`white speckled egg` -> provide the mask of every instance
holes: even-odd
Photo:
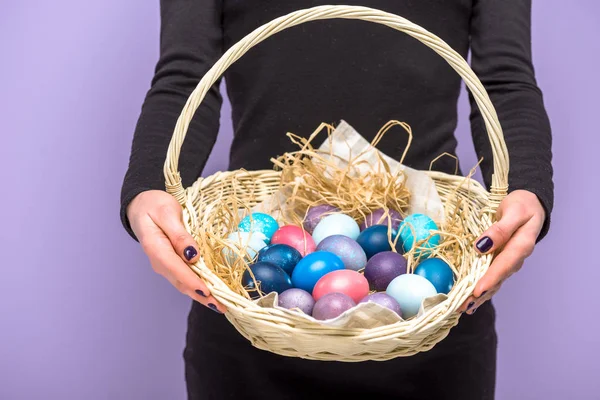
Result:
[[[267,237],[263,234],[259,232],[238,232],[231,232],[227,237],[227,241],[236,247],[236,248],[246,252],[248,260],[252,260],[261,249],[267,246]],[[229,247],[226,247],[222,250],[229,263],[233,263],[237,257],[236,251]]]

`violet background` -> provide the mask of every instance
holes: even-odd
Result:
[[[0,389],[0,399],[183,399],[185,395],[182,358],[186,318],[190,302],[152,272],[139,246],[127,236],[118,219],[119,190],[128,159],[132,132],[158,56],[159,13],[157,1],[132,0],[76,1],[4,1],[0,21],[0,176],[3,188],[0,200]],[[598,230],[598,176],[596,170],[600,142],[597,122],[600,87],[597,67],[600,62],[600,3],[590,0],[571,1],[548,0],[534,2],[533,19],[534,63],[553,127],[556,201],[552,230],[520,273],[509,280],[495,299],[498,311],[499,353],[497,399],[600,399],[597,359],[600,353],[597,287],[600,276],[600,263],[594,253]],[[222,111],[222,133],[205,174],[226,168],[231,129],[230,108],[226,102]],[[463,94],[459,106],[461,119],[457,130],[462,165],[475,165],[468,123],[468,106]]]

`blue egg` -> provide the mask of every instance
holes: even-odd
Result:
[[[439,234],[432,234],[431,230],[438,230],[436,223],[429,217],[423,214],[411,214],[404,219],[400,225],[399,232],[403,247],[404,252],[409,252],[416,244],[418,247],[413,254],[418,257],[424,257],[430,255],[431,251],[429,250],[439,245],[441,238]]]
[[[438,293],[432,283],[422,276],[413,274],[402,274],[392,280],[386,289],[386,293],[395,299],[398,303],[402,312],[402,318],[407,319],[418,314],[422,303],[425,298],[434,296]]]
[[[367,259],[369,259],[379,252],[392,251],[392,247],[390,245],[388,237],[388,225],[372,225],[361,232],[356,240],[366,253]],[[395,249],[398,253],[402,254],[401,242],[399,237]],[[398,234],[393,229],[390,233],[392,242],[395,241]]]
[[[291,278],[293,286],[311,293],[315,285],[319,279],[328,273],[333,271],[345,269],[343,262],[338,256],[330,252],[324,251],[316,251],[305,256],[295,267]]]
[[[276,292],[280,294],[292,287],[291,277],[281,268],[272,264],[264,262],[258,262],[250,266],[251,273],[247,269],[242,276],[242,284],[246,289],[250,295],[254,299],[272,292]],[[252,277],[252,273],[258,285],[257,287],[253,278]]]
[[[339,213],[328,215],[321,219],[315,227],[312,236],[317,246],[321,241],[327,237],[335,235],[341,235],[346,236],[354,240],[357,238],[360,233],[360,229],[358,223],[351,217],[344,214]]]
[[[417,275],[423,276],[433,284],[437,292],[447,294],[449,293],[454,284],[454,275],[452,270],[446,262],[438,258],[431,258],[423,261],[417,266],[414,272]]]
[[[285,244],[270,244],[259,251],[257,259],[258,262],[267,262],[281,267],[287,274],[291,275],[293,270],[297,264],[302,258],[301,252],[290,246]]]
[[[364,268],[367,262],[367,257],[365,252],[361,246],[354,240],[346,236],[340,235],[334,235],[328,237],[321,241],[317,247],[316,251],[327,251],[337,255],[342,261],[346,269],[358,271]]]
[[[240,231],[247,232],[260,232],[267,238],[266,243],[268,244],[272,237],[279,227],[279,225],[275,219],[271,216],[267,214],[263,213],[256,212],[247,216],[239,223],[238,228]]]

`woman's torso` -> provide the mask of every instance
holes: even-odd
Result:
[[[412,127],[414,138],[404,163],[419,169],[428,169],[431,161],[443,152],[454,153],[456,146],[454,135],[457,119],[456,107],[461,83],[459,75],[434,51],[406,34],[378,24],[363,21],[334,19],[308,22],[274,35],[250,50],[226,71],[225,79],[231,104],[235,135],[231,151],[230,168],[271,168],[270,158],[295,148],[285,135],[289,131],[306,137],[322,122],[337,124],[342,118],[370,140],[386,122],[393,119],[406,122]],[[468,54],[472,0],[366,1],[347,0],[340,2],[323,1],[227,0],[223,4],[223,19],[224,49],[229,48],[255,28],[287,13],[314,6],[328,4],[362,5],[390,12],[402,16],[439,36],[464,57]],[[407,143],[407,135],[399,129],[389,132],[378,147],[390,156],[399,159]],[[443,159],[434,166],[449,173],[455,170],[454,160]]]

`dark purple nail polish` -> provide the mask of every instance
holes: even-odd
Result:
[[[184,257],[189,261],[198,255],[197,251],[193,246],[189,246],[184,249]]]
[[[195,292],[199,295],[203,297],[206,297],[205,293],[201,290],[196,290]]]
[[[476,243],[476,247],[481,253],[485,253],[487,252],[492,248],[493,244],[493,241],[488,237],[486,236],[482,238]]]
[[[470,302],[467,309],[468,310],[472,308],[474,306],[475,302]]]
[[[211,303],[210,303],[209,302],[208,307],[211,309],[216,312],[221,313],[218,309],[216,305]]]

